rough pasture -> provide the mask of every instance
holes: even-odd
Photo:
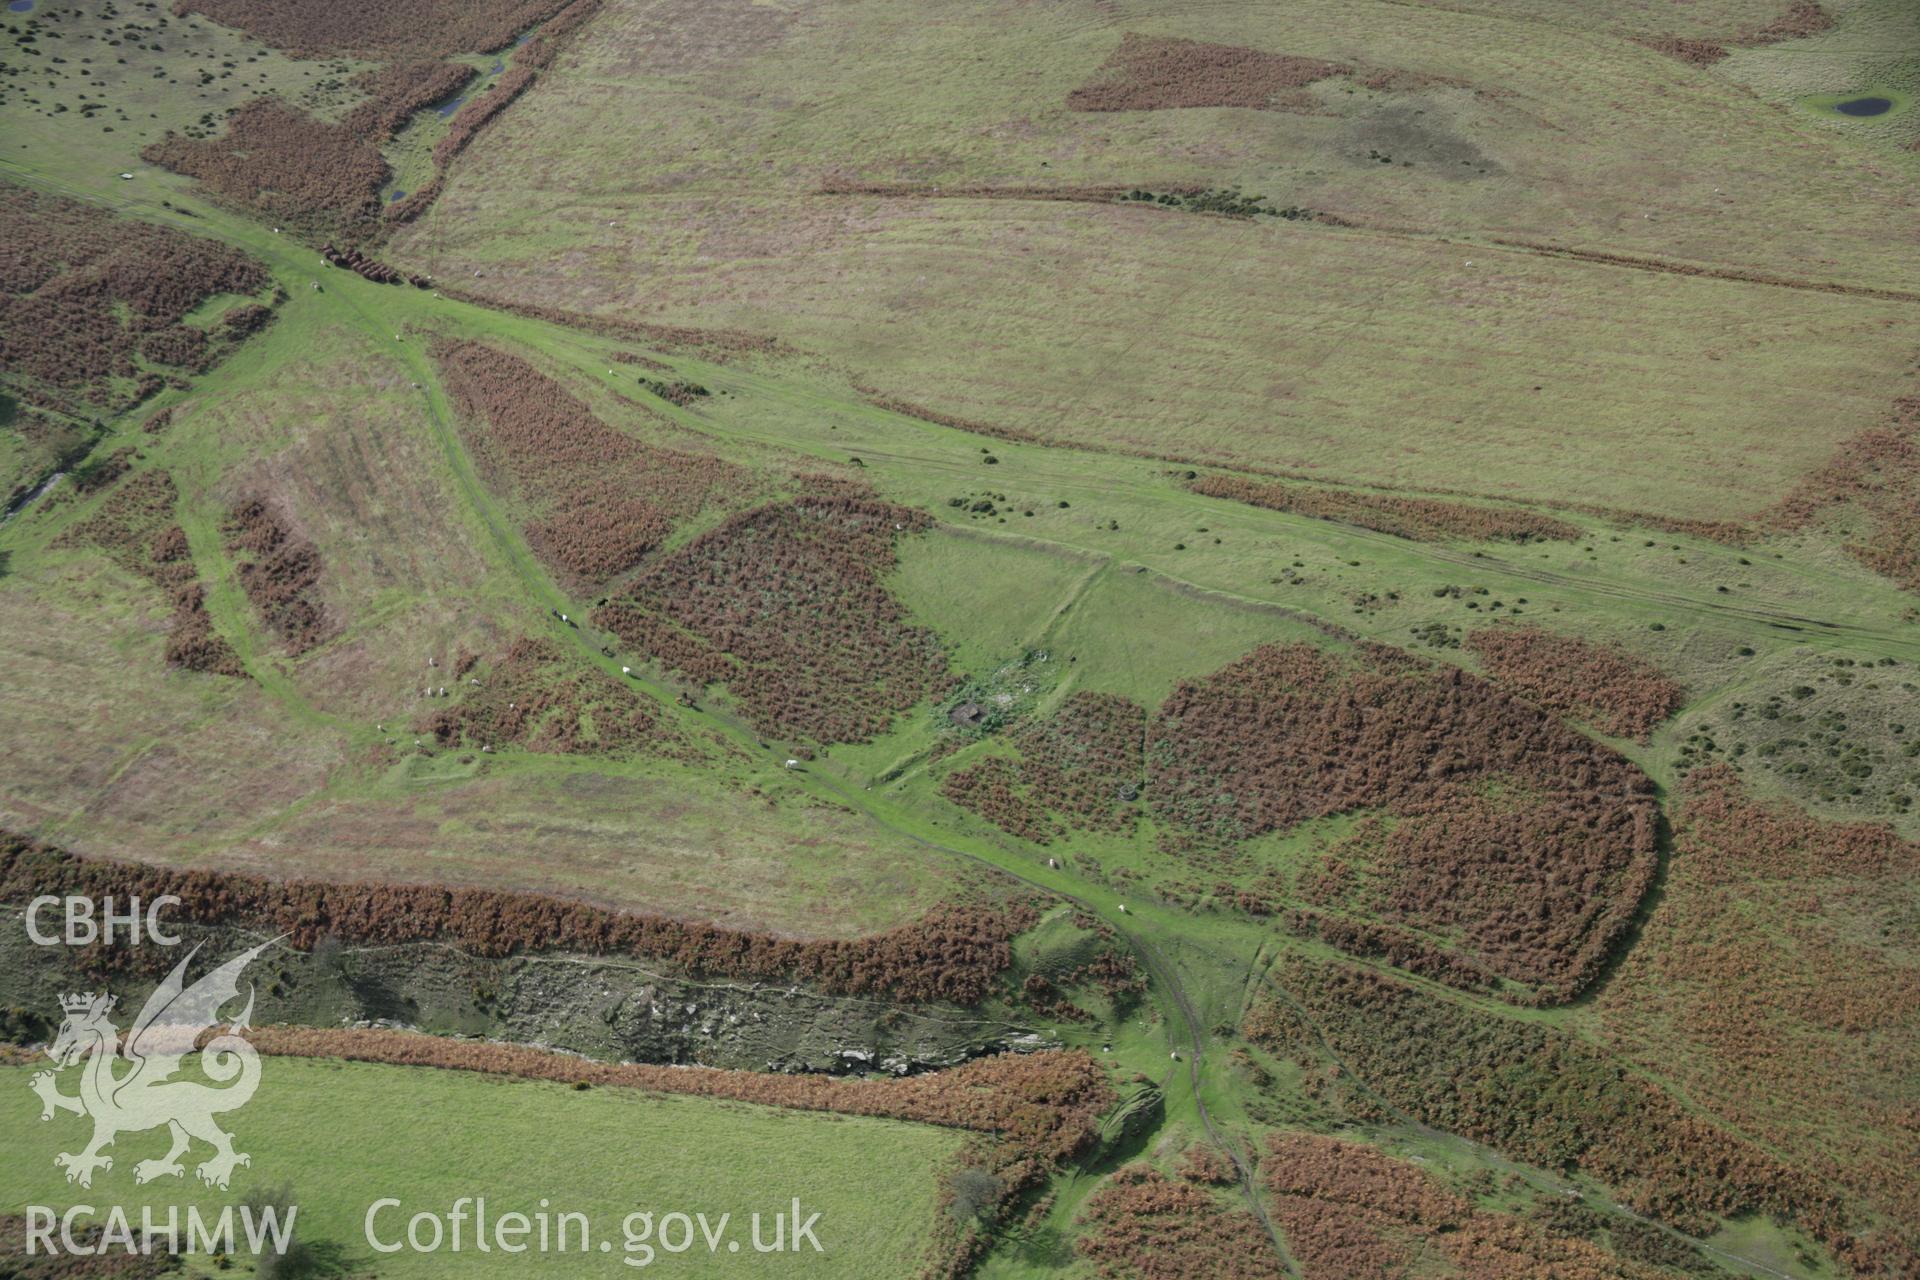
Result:
[[[921,512],[820,484],[816,492],[741,513],[644,569],[623,597],[598,610],[593,619],[665,666],[703,685],[723,683],[748,719],[764,731],[824,743],[865,741],[884,730],[897,713],[944,689],[950,681],[946,654],[932,632],[912,624],[883,583],[895,564],[895,539],[930,528],[932,520]]]
[[[1253,481],[1229,476],[1207,475],[1192,481],[1189,487],[1198,494],[1248,503],[1266,509],[1343,522],[1418,541],[1469,540],[1533,541],[1577,539],[1581,530],[1565,521],[1521,509],[1480,506],[1460,502],[1369,493],[1289,483]]]
[[[1150,1165],[1136,1162],[1117,1171],[1088,1199],[1080,1220],[1087,1232],[1076,1241],[1077,1252],[1091,1263],[1096,1273],[1111,1280],[1278,1280],[1286,1274],[1260,1221],[1243,1207],[1201,1186],[1167,1177]]]
[[[1535,626],[1492,627],[1468,633],[1464,645],[1480,657],[1489,675],[1520,690],[1524,695],[1555,713],[1591,723],[1607,734],[1646,742],[1654,728],[1671,716],[1682,700],[1683,689],[1652,665],[1617,646],[1602,646]]]
[[[1132,829],[1137,819],[1135,800],[1145,772],[1146,711],[1130,700],[1114,694],[1080,692],[1071,696],[1055,715],[1024,728],[1012,737],[1020,756],[1016,762],[995,756],[949,774],[942,785],[947,797],[1013,833],[1042,844],[1072,828],[1123,833]]]
[[[553,641],[525,638],[515,641],[500,658],[478,669],[462,662],[455,669],[454,706],[430,714],[419,726],[444,746],[470,748],[514,746],[539,753],[622,756],[658,747],[673,736],[649,701],[602,672],[570,658]]]
[[[1859,1276],[1892,1277],[1911,1273],[1917,1255],[1837,1199],[1829,1183],[1806,1177],[1751,1142],[1690,1109],[1604,1051],[1556,1028],[1493,1017],[1393,979],[1345,966],[1294,958],[1275,968],[1271,980],[1289,996],[1263,995],[1244,1023],[1248,1037],[1313,1069],[1326,1046],[1370,1093],[1419,1120],[1488,1144],[1512,1157],[1545,1168],[1581,1171],[1608,1185],[1632,1208],[1692,1234],[1709,1233],[1720,1216],[1779,1214],[1824,1243]],[[1342,1103],[1364,1118],[1387,1116],[1369,1094],[1333,1086]]]
[[[1354,70],[1349,66],[1315,59],[1172,37],[1150,36],[1129,32],[1093,79],[1068,94],[1068,107],[1083,111],[1128,111],[1204,107],[1274,108],[1281,95]]]
[[[1561,1280],[1656,1280],[1668,1274],[1650,1266],[1628,1263],[1589,1241],[1556,1236],[1512,1216],[1480,1210],[1421,1168],[1362,1143],[1302,1133],[1277,1132],[1268,1135],[1262,1172],[1272,1215],[1306,1274],[1353,1280],[1397,1280],[1436,1253],[1465,1275],[1495,1280],[1522,1280],[1545,1275]]]
[[[221,527],[228,552],[235,558],[237,574],[243,589],[269,627],[278,635],[289,653],[298,657],[326,640],[333,628],[320,597],[322,566],[318,549],[292,529],[284,516],[259,498],[249,498],[234,507]]]
[[[272,282],[263,266],[239,250],[151,223],[121,218],[77,202],[0,183],[0,376],[26,400],[77,413],[92,406],[116,411],[130,407],[166,384],[154,364],[198,372],[210,368],[231,344],[185,321],[198,304],[218,294],[256,294]]]
[[[1820,1179],[1886,1214],[1909,1247],[1920,1247],[1920,1188],[1906,1175],[1920,1132],[1913,1096],[1920,1071],[1920,992],[1913,958],[1920,946],[1910,905],[1920,870],[1920,845],[1879,824],[1819,822],[1787,803],[1755,801],[1726,765],[1687,774],[1675,817],[1674,856],[1661,904],[1595,1007],[1601,1036],[1617,1053],[1677,1083],[1688,1095]]]
[[[475,343],[440,343],[433,352],[484,472],[526,509],[528,539],[547,564],[583,584],[597,584],[634,566],[681,522],[710,504],[749,493],[756,485],[749,472],[718,458],[646,444],[602,422],[588,407],[522,358]]]
[[[204,606],[204,589],[199,581],[183,530],[173,522],[177,492],[169,474],[154,468],[139,473],[112,493],[92,516],[68,529],[56,542],[56,546],[101,549],[119,566],[148,579],[164,592],[173,609],[165,651],[167,664],[205,673],[235,676],[245,675],[239,657],[222,637],[215,633]]]
[[[1147,799],[1158,819],[1210,840],[1237,840],[1288,829],[1307,819],[1360,810],[1384,809],[1392,820],[1366,825],[1332,854],[1315,894],[1324,903],[1359,905],[1390,923],[1452,936],[1466,956],[1533,988],[1532,1000],[1549,1003],[1570,998],[1590,980],[1633,915],[1655,867],[1655,811],[1652,782],[1629,762],[1468,672],[1421,667],[1400,652],[1376,647],[1355,668],[1309,646],[1265,646],[1205,680],[1183,682],[1160,708],[1149,735]],[[1346,884],[1356,866],[1368,870],[1361,888]]]
[[[330,0],[325,5],[266,0],[177,0],[175,13],[198,13],[224,25],[245,31],[267,45],[308,57],[348,54],[382,60],[402,58],[442,58],[464,53],[491,53],[507,47],[517,36],[566,8],[570,0]]]
[[[439,940],[488,956],[553,951],[643,957],[675,964],[692,974],[760,980],[810,982],[828,993],[975,1004],[997,990],[1012,959],[1011,939],[1039,919],[1032,907],[1017,901],[939,906],[912,923],[860,938],[802,940],[662,916],[631,913],[541,894],[367,881],[335,882],[88,859],[21,837],[0,833],[0,900],[23,902],[39,894],[178,895],[183,918],[202,924],[230,924],[288,935],[293,945],[308,949],[325,937],[374,944]],[[100,963],[109,969],[142,962],[138,950],[112,949],[101,954]]]

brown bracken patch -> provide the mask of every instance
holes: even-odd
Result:
[[[1748,45],[1762,45],[1802,38],[1821,33],[1833,28],[1834,20],[1816,0],[1795,0],[1779,18],[1759,27],[1743,32],[1736,42]]]
[[[280,637],[289,654],[299,657],[324,641],[334,631],[318,596],[322,570],[319,553],[312,543],[294,533],[283,516],[261,499],[251,498],[235,506],[222,526],[226,549],[236,560],[237,574],[243,589],[267,625]]]
[[[1043,844],[1071,829],[1124,833],[1135,826],[1139,791],[1145,771],[1146,711],[1131,700],[1112,693],[1076,692],[1051,717],[1031,724],[1012,737],[1020,758],[992,757],[948,775],[942,786],[946,797],[1016,835]]]
[[[196,373],[210,368],[232,345],[184,322],[202,301],[223,293],[254,294],[272,283],[263,265],[238,250],[148,222],[119,217],[71,200],[0,183],[0,377],[26,400],[79,415],[93,406],[120,411],[159,391],[167,381],[135,358]]]
[[[1310,1093],[1330,1099],[1365,1121],[1418,1121],[1491,1146],[1512,1158],[1541,1167],[1583,1172],[1610,1187],[1625,1206],[1698,1237],[1711,1233],[1725,1217],[1771,1213],[1793,1222],[1830,1248],[1857,1276],[1911,1276],[1920,1256],[1886,1230],[1873,1230],[1835,1197],[1831,1184],[1790,1168],[1760,1146],[1687,1106],[1615,1057],[1559,1028],[1491,1014],[1405,982],[1351,966],[1292,956],[1274,967],[1271,991],[1259,997],[1243,1028],[1251,1040],[1306,1067]],[[1340,1071],[1320,1075],[1326,1054],[1338,1057]]]
[[[1393,820],[1362,825],[1321,871],[1328,881],[1306,894],[1314,903],[1455,940],[1441,949],[1533,989],[1520,999],[1547,1004],[1568,1000],[1593,980],[1632,918],[1656,868],[1656,814],[1652,783],[1631,762],[1479,678],[1452,667],[1428,668],[1393,650],[1370,646],[1355,665],[1305,645],[1264,646],[1204,680],[1182,682],[1160,708],[1149,734],[1147,798],[1158,821],[1208,840],[1240,840],[1290,829],[1304,820],[1351,812],[1384,811]],[[1353,887],[1340,872],[1342,863],[1368,869]]]
[[[1728,766],[1718,765],[1689,772],[1682,784],[1674,831],[1674,854],[1660,905],[1595,1007],[1605,1044],[1683,1088],[1693,1102],[1728,1120],[1829,1185],[1842,1188],[1895,1219],[1910,1244],[1920,1244],[1920,1184],[1907,1175],[1920,1135],[1912,1085],[1920,1079],[1920,987],[1912,979],[1920,922],[1905,908],[1920,872],[1920,845],[1882,824],[1822,822],[1789,804],[1754,800]]]
[[[459,64],[412,60],[364,73],[353,82],[369,98],[337,122],[324,121],[273,95],[252,99],[232,114],[221,137],[197,139],[174,133],[148,146],[141,155],[149,161],[194,178],[220,200],[310,234],[349,234],[377,231],[380,189],[389,171],[380,149],[412,113],[453,94],[473,75],[471,69]]]
[[[595,585],[634,566],[681,522],[714,502],[751,492],[756,485],[750,473],[719,458],[646,444],[604,423],[585,405],[524,359],[474,342],[441,343],[432,350],[484,473],[493,484],[507,489],[528,512],[527,539],[545,562],[584,585]]]
[[[154,897],[170,893],[180,898],[182,916],[195,923],[234,925],[287,936],[292,945],[308,949],[325,937],[378,945],[438,940],[490,958],[537,951],[646,957],[674,964],[695,975],[807,982],[830,994],[880,996],[973,1005],[1001,988],[1000,976],[1012,962],[1011,939],[1040,918],[1021,901],[938,906],[914,922],[855,939],[796,939],[662,916],[632,913],[537,893],[421,884],[283,879],[203,868],[173,868],[82,857],[26,838],[0,833],[0,900],[22,902],[44,893]],[[136,947],[106,953],[127,965],[145,961]]]
[[[946,688],[951,681],[946,655],[933,633],[913,624],[883,582],[896,563],[895,540],[932,526],[926,514],[824,482],[806,481],[811,493],[739,514],[643,570],[624,595],[596,612],[593,619],[660,663],[701,684],[724,684],[746,717],[763,731],[823,743],[866,741],[885,730],[897,713]]]
[[[204,673],[237,676],[245,675],[240,659],[228,643],[213,630],[184,532],[173,520],[178,494],[168,473],[157,469],[140,472],[109,496],[94,515],[64,532],[54,545],[59,547],[97,547],[123,568],[146,578],[162,589],[174,609],[164,656],[167,664]]]
[[[1710,66],[1729,56],[1730,47],[1755,47],[1811,36],[1830,29],[1834,25],[1832,17],[1814,0],[1794,0],[1790,7],[1779,17],[1764,25],[1744,29],[1732,37],[1717,40],[1671,36],[1641,38],[1637,42],[1649,48],[1697,66]]]
[[[483,308],[491,309],[618,339],[643,343],[661,350],[695,352],[711,360],[743,355],[791,353],[791,349],[780,339],[738,330],[655,324],[581,312],[478,293],[452,285],[440,284],[438,290],[442,295]]]
[[[504,655],[476,676],[456,669],[455,705],[430,715],[420,726],[444,746],[497,747],[511,745],[543,754],[626,756],[655,745],[667,731],[650,699],[587,663],[571,660],[550,640],[522,638],[510,646]]]
[[[1866,520],[1866,537],[1846,544],[1846,550],[1862,563],[1910,591],[1920,591],[1920,395],[1899,400],[1884,423],[1843,443],[1826,466],[1800,484],[1768,517],[1767,523],[1789,531],[1804,528],[1830,509],[1848,508]]]
[[[1581,530],[1565,521],[1526,510],[1277,482],[1262,482],[1221,475],[1205,475],[1192,480],[1189,486],[1194,492],[1278,511],[1346,523],[1417,541],[1470,540],[1571,540],[1579,538]]]
[[[1262,1169],[1274,1216],[1294,1257],[1310,1275],[1338,1276],[1343,1280],[1399,1280],[1423,1261],[1430,1265],[1444,1257],[1461,1275],[1493,1280],[1522,1280],[1550,1276],[1557,1280],[1658,1280],[1669,1273],[1626,1262],[1589,1241],[1557,1236],[1511,1215],[1480,1210],[1419,1167],[1361,1143],[1296,1132],[1270,1133]]]
[[[516,37],[564,8],[569,0],[328,0],[324,4],[288,3],[283,0],[177,0],[176,14],[200,13],[218,23],[244,31],[268,45],[305,57],[355,55],[380,60],[400,58],[442,58],[462,54],[495,52],[508,46]]]
[[[1606,734],[1643,741],[1680,706],[1682,688],[1650,664],[1616,645],[1599,645],[1534,626],[1504,626],[1471,631],[1464,640],[1467,648],[1479,656],[1489,674],[1521,691],[1529,699],[1558,714],[1589,722]]]
[[[1287,1274],[1264,1227],[1252,1213],[1191,1182],[1173,1180],[1146,1163],[1133,1163],[1112,1174],[1088,1200],[1079,1220],[1088,1229],[1075,1243],[1078,1253],[1090,1261],[1096,1273],[1111,1280],[1279,1280]]]
[[[1278,96],[1331,77],[1352,72],[1351,67],[1315,59],[1184,39],[1127,33],[1095,78],[1068,94],[1068,107],[1084,111],[1116,111],[1208,107],[1271,108]]]
[[[1022,429],[1001,426],[964,418],[886,394],[869,386],[855,384],[855,390],[862,394],[868,404],[887,411],[958,430],[1016,442],[1045,443],[1042,437]]]
[[[1696,66],[1710,66],[1729,56],[1729,51],[1724,44],[1705,39],[1674,37],[1650,37],[1636,41],[1646,47]]]
[[[169,1251],[169,1240],[157,1232],[150,1238],[138,1227],[133,1228],[129,1244],[118,1233],[109,1241],[105,1225],[76,1225],[72,1233],[79,1252],[66,1253],[64,1245],[56,1245],[51,1252],[32,1243],[28,1218],[18,1214],[0,1214],[0,1275],[12,1280],[142,1280],[177,1275],[182,1269],[182,1255]],[[44,1056],[20,1054],[20,1065],[45,1062]]]

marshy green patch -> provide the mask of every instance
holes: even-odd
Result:
[[[1882,87],[1870,87],[1848,92],[1809,95],[1799,99],[1800,105],[1821,115],[1850,121],[1883,120],[1906,112],[1913,105],[1913,94],[1902,90]]]

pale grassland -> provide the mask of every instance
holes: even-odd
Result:
[[[509,296],[642,319],[728,325],[779,335],[892,394],[973,419],[1100,447],[1255,465],[1346,480],[1605,504],[1696,517],[1752,515],[1884,412],[1909,379],[1906,319],[1916,305],[1571,262],[1494,245],[1507,238],[1804,279],[1911,289],[1920,282],[1902,245],[1904,155],[1868,159],[1822,124],[1758,102],[1730,81],[1602,31],[1502,17],[1399,5],[1021,8],[1017,22],[992,3],[944,7],[939,18],[852,0],[797,16],[765,6],[610,4],[577,50],[463,160],[444,199],[399,245],[410,260]],[[1128,31],[1216,40],[1446,79],[1384,92],[1332,80],[1312,87],[1313,111],[1070,112],[1064,102]],[[1359,222],[1361,230],[1053,202],[817,194],[840,183],[1232,185]],[[1758,6],[1722,6],[1710,22],[1757,19]]]

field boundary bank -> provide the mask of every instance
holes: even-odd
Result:
[[[882,996],[905,1003],[978,1006],[1012,964],[1011,939],[1039,915],[1022,900],[996,906],[943,904],[904,924],[854,937],[806,940],[608,907],[550,894],[434,884],[265,877],[256,873],[83,856],[35,838],[0,831],[0,903],[46,894],[176,895],[192,923],[244,927],[288,934],[295,946],[306,950],[326,936],[362,945],[453,941],[488,959],[557,951],[598,959],[649,959],[674,963],[697,977],[809,983],[828,995]]]
[[[1757,285],[1891,302],[1920,303],[1920,292],[1841,283],[1832,281],[1804,280],[1744,268],[1722,267],[1657,258],[1581,249],[1532,241],[1495,237],[1489,242],[1502,247],[1540,256],[1653,273]]]

